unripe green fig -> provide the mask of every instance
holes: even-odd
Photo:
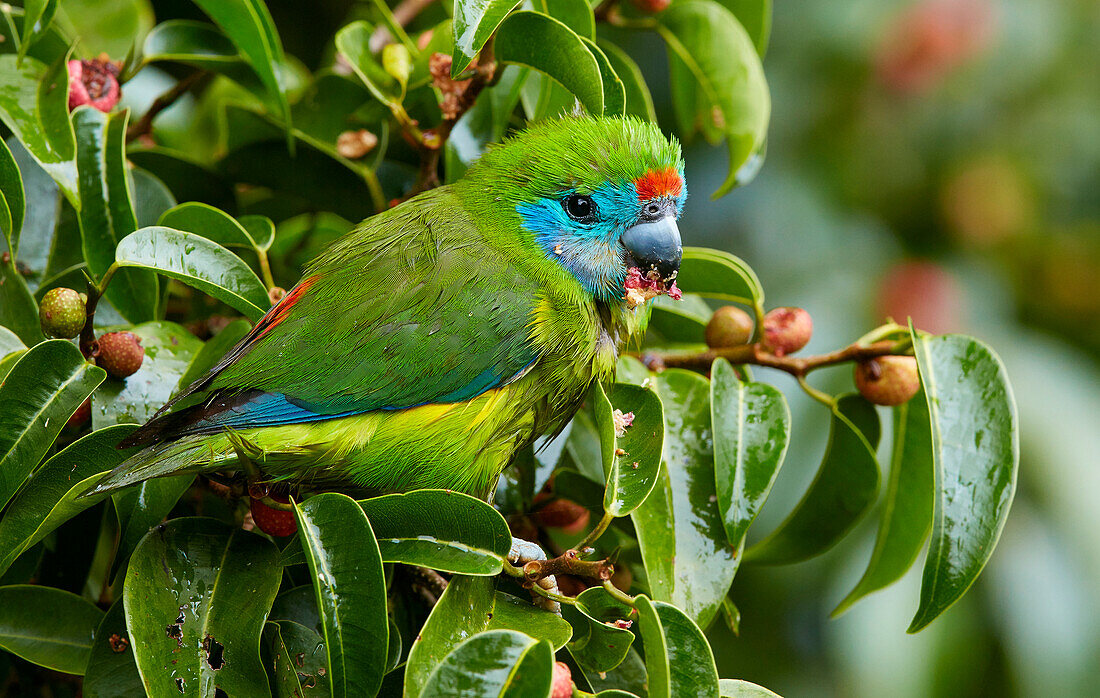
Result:
[[[40,322],[43,332],[50,337],[68,339],[76,337],[83,328],[86,320],[86,306],[81,294],[69,288],[54,288],[47,292],[43,297],[39,307]]]

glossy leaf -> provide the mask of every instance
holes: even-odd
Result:
[[[455,3],[452,27],[453,33],[453,45],[451,76],[458,77],[470,64],[489,38],[510,12],[520,4],[520,0],[465,0]]]
[[[193,0],[196,4],[217,24],[238,49],[263,83],[271,97],[278,106],[281,117],[289,130],[291,123],[291,118],[287,95],[286,75],[289,71],[284,54],[282,44],[268,9],[262,0]]]
[[[278,590],[281,573],[276,546],[263,537],[208,518],[176,518],[156,528],[143,539],[131,557],[124,584],[125,615],[130,642],[146,692],[151,695],[213,696],[216,686],[229,695],[269,696],[267,678],[258,653],[263,622]]]
[[[645,651],[648,676],[647,686],[650,698],[674,698],[681,696],[718,697],[718,677],[711,648],[699,627],[680,608],[641,595],[636,598],[639,630]]]
[[[705,378],[684,370],[670,369],[653,378],[653,383],[664,407],[665,436],[662,468],[655,488],[643,505],[632,514],[652,597],[675,604],[703,626],[709,624],[730,586],[739,562],[738,548],[727,541],[716,496],[710,405],[710,388]]]
[[[873,504],[878,490],[880,474],[875,454],[880,435],[879,417],[874,407],[858,395],[841,396],[833,416],[829,440],[821,465],[813,482],[787,519],[769,536],[746,551],[744,560],[764,564],[788,564],[805,560],[825,552],[846,535]]]
[[[175,19],[162,22],[152,29],[145,38],[142,51],[142,62],[169,61],[176,61],[213,70],[217,70],[227,64],[237,64],[242,62],[241,54],[231,40],[215,27],[206,23],[190,20]]]
[[[156,224],[162,214],[176,205],[176,201],[173,194],[161,180],[154,175],[139,168],[131,168],[130,173],[134,187],[134,212],[138,227],[143,227]]]
[[[467,638],[484,631],[500,629],[521,631],[537,639],[548,641],[555,650],[564,646],[571,636],[570,625],[556,614],[537,608],[526,601],[501,592],[494,591],[496,583],[492,577],[455,576],[451,578],[446,589],[432,610],[412,647],[406,664],[404,682],[405,695],[414,698],[421,695],[434,668],[460,643]]]
[[[316,632],[296,622],[283,620],[275,623],[270,622],[265,625],[264,635],[270,651],[275,687],[274,695],[278,698],[304,698],[329,695],[327,657],[322,639]]]
[[[155,18],[151,0],[61,0],[59,11],[55,24],[61,25],[69,36],[79,36],[76,48],[82,57],[93,57],[105,53],[110,56],[123,58],[135,47],[154,25]]]
[[[136,427],[121,425],[93,432],[71,444],[48,460],[29,479],[26,484],[12,500],[0,522],[0,574],[7,570],[15,560],[63,523],[102,500],[104,495],[81,498],[82,494],[104,473],[121,463],[132,451],[117,450],[117,443]]]
[[[908,402],[894,408],[893,445],[888,486],[876,540],[868,566],[862,578],[831,614],[836,617],[865,595],[894,583],[909,569],[920,553],[932,524],[934,485],[930,418],[925,396],[922,390]]]
[[[19,66],[15,55],[0,55],[0,119],[13,133],[42,167],[54,178],[71,201],[77,201],[76,146],[68,111],[68,76],[64,56],[48,66],[31,57],[26,57]]]
[[[43,586],[13,585],[0,587],[0,648],[38,665],[70,674],[83,674],[88,661],[94,634],[104,614],[86,599],[63,590]]]
[[[25,210],[25,192],[19,168],[7,145],[0,139],[0,231],[3,235],[9,252],[14,256],[18,246],[19,236],[23,222]]]
[[[99,280],[115,260],[115,246],[138,227],[132,203],[125,160],[125,137],[128,115],[126,111],[108,115],[86,106],[74,110],[72,117],[76,135],[80,201],[79,216],[83,252],[89,272]],[[155,275],[148,271],[125,269],[117,272],[107,288],[106,298],[126,319],[133,323],[151,320],[157,315],[158,284]]]
[[[598,672],[608,672],[621,664],[626,657],[634,640],[634,634],[627,628],[636,618],[633,608],[614,598],[604,588],[596,586],[586,589],[578,595],[575,608],[563,605],[562,611],[566,618],[574,615],[574,635],[568,646],[571,654],[587,670]]]
[[[369,520],[377,538],[383,562],[401,562],[459,574],[494,575],[500,572],[511,545],[511,535],[502,515],[483,501],[461,493],[442,490],[421,490],[402,494],[391,494],[358,502]]]
[[[764,292],[761,283],[753,270],[744,261],[733,255],[722,251],[708,248],[684,247],[680,271],[677,276],[677,283],[685,293],[691,293],[706,297],[737,302],[748,305],[763,304]]]
[[[705,330],[713,311],[700,296],[693,294],[686,294],[679,300],[673,300],[666,296],[659,296],[650,303],[651,309],[650,319],[647,329],[647,341],[654,342],[657,334],[667,342],[681,344],[705,344]]]
[[[765,688],[747,681],[734,679],[719,679],[719,690],[721,698],[781,698],[777,694]]]
[[[766,52],[770,36],[772,20],[772,0],[720,0],[720,3],[732,13],[750,36],[759,55],[763,58]]]
[[[0,509],[9,501],[51,446],[68,419],[107,375],[101,368],[88,364],[74,345],[66,340],[52,340],[36,345],[21,357],[0,385],[0,403],[5,407],[0,412]]]
[[[974,338],[958,335],[931,337],[914,334],[913,343],[930,413],[936,492],[933,528],[923,574],[920,605],[908,632],[919,631],[960,598],[974,581],[993,552],[1001,533],[1014,495],[1019,457],[1018,427],[1015,400],[1002,362],[988,346]]]
[[[13,257],[6,262],[0,261],[0,324],[10,329],[24,344],[33,345],[43,339],[39,321],[37,304],[24,278],[17,270]]]
[[[454,649],[434,670],[421,694],[425,698],[448,698],[454,696],[466,696],[470,698],[536,698],[549,696],[553,657],[549,643],[538,641],[521,632],[510,630],[494,630],[481,633],[468,639]]]
[[[258,250],[268,250],[273,243],[276,231],[275,224],[270,218],[260,215],[248,215],[239,217],[239,223],[246,231]]]
[[[126,625],[124,601],[120,598],[112,604],[96,630],[81,690],[86,698],[129,698],[144,693],[143,684],[136,665]]]
[[[179,205],[165,212],[158,221],[158,225],[198,235],[226,247],[245,247],[251,249],[257,247],[256,242],[245,228],[235,219],[219,209],[200,202],[188,202]]]
[[[58,9],[59,0],[24,0],[24,13],[21,42],[17,56],[21,61],[27,53],[28,49],[46,33]]]
[[[187,474],[178,476],[152,478],[112,494],[120,531],[112,572],[113,579],[149,529],[158,524],[169,514],[178,501],[194,482],[194,475]]]
[[[124,380],[109,379],[98,388],[92,397],[92,422],[95,429],[119,423],[145,423],[174,394],[179,379],[203,343],[181,326],[167,321],[154,321],[134,326],[128,330],[140,339],[145,355],[140,368]]]
[[[393,78],[382,67],[369,50],[370,37],[374,29],[366,21],[356,21],[342,28],[336,35],[336,48],[345,57],[355,73],[366,86],[372,95],[385,105],[397,102],[400,89]]]
[[[354,500],[342,494],[326,493],[311,498],[301,505],[294,504],[301,542],[312,574],[324,632],[323,636],[328,658],[329,678],[332,697],[375,695],[385,672],[389,630],[386,612],[386,584],[377,542],[364,512]]]
[[[582,36],[582,40],[597,61],[600,71],[604,97],[604,115],[611,116],[624,116],[626,105],[626,95],[624,83],[617,74],[606,54],[602,50],[594,41]]]
[[[601,398],[595,395],[597,424],[600,433],[604,470],[607,478],[604,500],[604,510],[616,517],[626,516],[643,504],[656,485],[660,468],[664,436],[663,409],[661,401],[655,391],[624,383],[612,386],[607,396],[602,398],[605,408],[601,409]],[[618,409],[623,415],[633,414],[633,424],[625,428],[621,436],[617,434],[612,418],[612,409]],[[602,387],[596,384],[593,391],[603,392]]]
[[[270,304],[264,286],[256,275],[241,259],[225,248],[202,237],[162,226],[151,226],[139,230],[122,240],[116,250],[116,258],[120,266],[150,269],[191,286],[233,307],[254,321],[259,319]]]
[[[608,41],[598,40],[597,44],[605,55],[615,73],[624,85],[625,106],[624,110],[625,114],[635,116],[645,121],[656,122],[656,116],[651,94],[639,67],[627,53],[617,46]]]
[[[772,386],[762,383],[740,381],[728,361],[720,358],[714,362],[711,372],[711,412],[714,434],[714,460],[718,501],[728,539],[733,544],[740,542],[766,500],[783,461],[790,439],[790,413],[785,397]]]
[[[0,358],[13,352],[26,349],[26,346],[14,332],[5,326],[0,325]]]
[[[728,10],[712,0],[685,0],[674,4],[658,18],[660,31],[669,48],[673,84],[690,82],[674,69],[678,61],[686,67],[697,84],[698,94],[704,107],[701,116],[726,138],[729,154],[729,176],[715,193],[714,198],[727,193],[739,183],[737,173],[748,159],[762,148],[765,141],[771,107],[768,89],[760,59],[752,40],[738,21]]]
[[[575,95],[591,114],[604,114],[604,97],[599,64],[580,36],[558,21],[545,15],[529,11],[520,11],[512,14],[501,24],[495,39],[494,52],[497,61],[530,67],[551,77]]]

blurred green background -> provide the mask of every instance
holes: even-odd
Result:
[[[771,305],[801,305],[813,313],[816,333],[807,352],[828,351],[853,340],[888,316],[934,332],[962,331],[990,342],[1007,364],[1019,404],[1022,451],[1019,492],[1000,546],[972,592],[918,636],[904,634],[919,597],[919,563],[901,582],[860,602],[842,618],[829,620],[829,613],[860,576],[870,554],[877,515],[823,558],[789,568],[742,567],[731,593],[742,613],[740,638],[716,624],[712,631],[721,675],[743,677],[788,696],[1093,696],[1100,653],[1100,413],[1100,43],[1100,4],[1093,0],[780,0],[765,65],[774,104],[767,159],[755,182],[716,202],[708,198],[726,176],[726,152],[694,141],[685,150],[691,197],[681,227],[686,243],[724,248],[745,258],[759,272]],[[785,516],[813,477],[825,442],[828,415],[783,374],[757,373],[787,391],[798,435],[755,532],[762,536]],[[363,3],[268,0],[288,52],[312,69],[331,59],[331,36]],[[203,16],[188,0],[155,0],[148,16],[110,16],[111,0],[66,0],[67,22],[104,29],[98,37],[84,37],[84,51],[119,57],[157,19]],[[211,111],[190,96],[157,119],[157,141],[198,154],[218,147]],[[663,44],[653,35],[615,35],[643,67],[665,131],[674,131]],[[154,67],[126,86],[124,101],[143,110],[172,80]],[[849,369],[814,374],[818,385],[835,393],[852,389]],[[346,229],[347,221],[335,220],[327,227],[316,221],[307,253]],[[276,269],[281,280],[293,283],[296,269]]]

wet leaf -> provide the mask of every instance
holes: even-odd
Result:
[[[96,630],[82,686],[83,695],[87,698],[128,698],[141,695],[144,691],[141,676],[138,671],[126,626],[124,603],[121,598],[112,604]]]
[[[662,468],[655,488],[643,505],[632,514],[653,599],[668,601],[680,607],[701,625],[709,624],[730,586],[738,565],[737,547],[728,542],[717,502],[710,407],[710,387],[705,378],[684,370],[670,369],[653,378],[653,383],[664,407],[665,436]]]
[[[579,36],[559,21],[537,12],[520,11],[512,14],[501,24],[495,39],[494,52],[496,59],[501,62],[530,67],[549,76],[575,95],[591,114],[604,114],[604,97],[600,70],[597,60]]]
[[[402,494],[392,494],[365,500],[359,502],[374,530],[383,562],[401,562],[459,574],[474,575],[494,575],[500,573],[511,545],[511,535],[505,521],[497,511],[483,501],[464,494],[442,490],[421,490]]]
[[[273,665],[276,698],[304,698],[329,695],[327,657],[322,639],[316,632],[298,623],[284,620],[265,624],[264,635],[265,641],[268,645]]]
[[[260,637],[266,615],[278,590],[281,573],[276,546],[264,537],[207,518],[176,518],[150,531],[132,554],[124,582],[124,606],[130,642],[146,692],[152,695],[214,696],[215,686],[229,695],[269,695],[267,678],[259,654]]]
[[[718,677],[711,648],[699,627],[679,608],[660,601],[652,601],[643,594],[636,598],[639,630],[645,651],[649,696],[653,698],[675,698],[681,696],[718,697]]]
[[[760,282],[754,271],[744,261],[733,255],[719,250],[695,247],[684,247],[680,271],[677,276],[677,283],[685,293],[691,293],[706,297],[742,303],[748,305],[762,304],[764,300],[764,292]]]
[[[84,255],[89,271],[98,281],[115,260],[115,248],[122,239],[136,230],[137,224],[127,180],[125,157],[125,135],[128,117],[128,111],[108,115],[86,105],[75,110],[72,116],[76,136],[80,202],[78,213]],[[115,275],[107,288],[106,299],[131,323],[153,320],[157,313],[158,285],[155,275],[145,270],[121,269]]]
[[[70,592],[43,586],[13,585],[0,588],[0,648],[38,665],[70,674],[82,675],[88,662],[94,634],[104,614],[87,600]]]
[[[0,574],[7,570],[15,560],[63,523],[102,500],[104,495],[79,498],[101,475],[121,463],[133,450],[120,450],[116,448],[118,442],[134,430],[132,426],[120,425],[93,432],[71,444],[48,460],[29,479],[26,484],[12,500],[0,522]]]
[[[549,644],[513,630],[491,630],[471,637],[458,646],[435,668],[420,696],[444,698],[455,696],[467,696],[471,698],[532,698],[549,695],[553,657]]]
[[[935,510],[933,528],[923,574],[920,605],[908,631],[917,632],[958,600],[975,580],[992,553],[1001,534],[1015,491],[1019,454],[1017,414],[1015,400],[1002,362],[988,346],[974,338],[958,335],[927,337],[913,334],[914,349],[926,394],[932,429],[932,451],[935,468]]]
[[[263,284],[245,262],[222,246],[196,235],[160,226],[143,228],[128,236],[118,246],[115,257],[121,266],[150,269],[191,286],[233,307],[254,321],[261,317],[270,304]]]
[[[453,33],[453,44],[451,77],[458,77],[470,64],[489,38],[509,13],[520,4],[520,0],[463,0],[454,4]]]
[[[141,540],[150,529],[165,519],[182,496],[190,487],[194,480],[194,475],[189,474],[178,476],[153,478],[116,492],[112,494],[120,532],[111,574],[113,579]]]
[[[63,54],[50,66],[28,56],[19,67],[15,55],[0,55],[0,120],[8,127],[34,158],[58,183],[70,201],[77,202],[76,146],[68,111],[68,74]]]
[[[312,575],[324,632],[323,636],[328,658],[329,678],[333,698],[345,696],[375,695],[385,672],[388,643],[388,627],[386,605],[386,584],[377,542],[364,512],[354,500],[342,494],[326,493],[311,498],[300,505],[294,505],[301,540]]]
[[[718,502],[728,539],[733,545],[740,542],[766,500],[780,468],[790,440],[790,413],[784,396],[772,386],[762,383],[740,381],[728,361],[720,358],[714,362],[711,372],[711,411],[714,433],[714,457]]]
[[[562,606],[563,616],[569,619],[574,629],[573,637],[568,646],[570,653],[585,670],[595,672],[608,672],[621,664],[630,650],[635,636],[628,627],[638,617],[633,612],[633,608],[616,599],[603,588],[598,586],[589,588],[579,594],[575,608],[567,605]]]
[[[134,326],[129,330],[140,339],[145,355],[139,370],[125,379],[110,378],[97,389],[92,398],[92,426],[97,429],[119,423],[145,423],[175,392],[179,380],[202,345],[201,341],[181,326],[168,321],[153,321]]]
[[[33,471],[54,441],[67,420],[79,406],[106,377],[105,370],[88,364],[73,344],[64,340],[50,340],[37,345],[21,357],[0,385],[0,403],[5,406],[0,412],[0,509],[4,506]]]
[[[242,247],[252,249],[257,247],[256,242],[245,228],[235,219],[219,209],[200,202],[188,202],[179,205],[165,212],[158,221],[158,225],[198,235],[226,247]]]
[[[780,698],[777,694],[763,687],[743,680],[729,679],[719,679],[719,689],[721,698]]]
[[[874,407],[858,395],[850,394],[841,397],[834,412],[828,445],[817,474],[807,491],[790,515],[765,539],[748,549],[745,554],[745,561],[766,564],[789,564],[805,560],[825,552],[846,535],[873,504],[878,490],[880,474],[875,454],[880,435],[879,417]]]
[[[615,517],[626,516],[643,504],[656,485],[660,468],[664,434],[663,411],[661,400],[654,391],[626,383],[614,384],[605,397],[602,386],[596,383],[590,398],[594,403],[597,426],[599,430],[604,471],[607,477],[604,501],[604,510]],[[613,420],[613,410],[617,410],[623,415],[632,415],[633,423],[619,434]]]
[[[909,569],[920,553],[932,524],[934,486],[931,429],[926,398],[922,390],[908,402],[894,408],[893,446],[888,486],[874,548],[866,571],[853,590],[846,596],[832,613],[833,618],[840,615],[863,596],[894,583]]]
[[[555,614],[538,608],[525,601],[502,592],[494,591],[496,583],[494,578],[463,576],[452,577],[446,589],[432,610],[412,647],[406,664],[404,685],[405,695],[414,698],[421,695],[434,668],[457,646],[465,639],[483,631],[500,629],[521,631],[535,638],[547,641],[556,650],[564,646],[571,636],[571,629],[568,623]]]

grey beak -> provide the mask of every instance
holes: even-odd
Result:
[[[679,268],[682,256],[681,238],[675,220],[672,216],[667,216],[654,221],[641,222],[627,229],[620,239],[628,252],[628,265],[636,266],[644,273],[655,269],[664,281],[672,278]]]

